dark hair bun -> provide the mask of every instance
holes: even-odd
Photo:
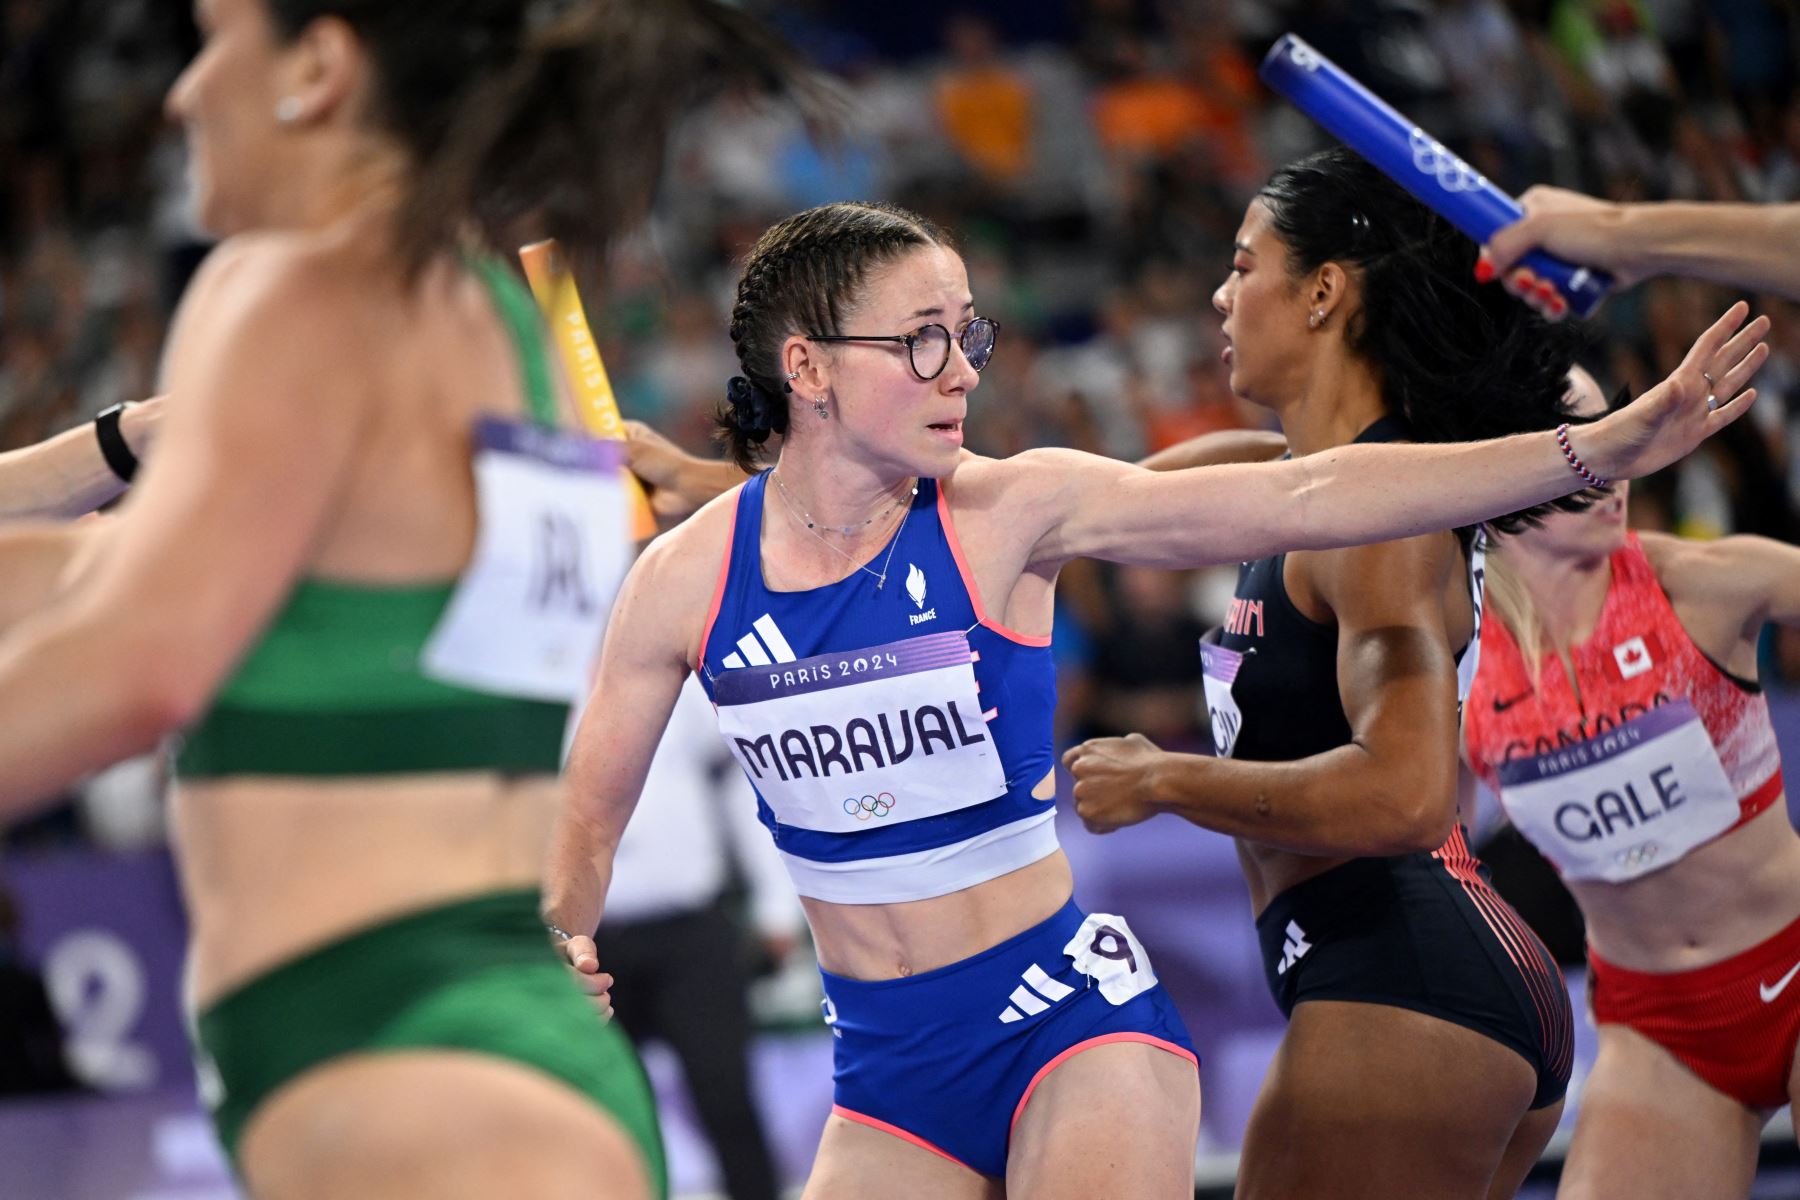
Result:
[[[778,402],[767,391],[744,376],[733,376],[727,383],[727,397],[730,421],[734,429],[749,441],[759,445],[766,442],[774,428],[774,413]]]

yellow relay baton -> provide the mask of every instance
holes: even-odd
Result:
[[[549,326],[575,394],[582,423],[590,435],[623,441],[626,435],[616,398],[597,345],[587,320],[574,278],[554,238],[524,246],[518,253],[532,292]],[[632,515],[632,535],[640,541],[655,536],[657,528],[654,512],[638,478],[626,469],[625,482]]]

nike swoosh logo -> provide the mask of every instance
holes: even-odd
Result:
[[[1759,993],[1764,1003],[1771,1003],[1781,994],[1800,971],[1800,963],[1796,963],[1781,979],[1772,986],[1765,984],[1759,984]]]
[[[1502,713],[1531,696],[1534,690],[1530,689],[1508,700],[1503,701],[1496,696],[1493,701],[1493,710],[1497,713]]]

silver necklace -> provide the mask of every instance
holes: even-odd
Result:
[[[778,469],[772,469],[770,473],[790,510],[798,515],[809,530],[820,528],[847,537],[851,536],[870,526],[877,520],[888,516],[902,501],[903,497],[897,496],[885,507],[861,523],[839,526],[816,521],[803,507],[798,505],[779,477]],[[911,495],[917,496],[916,480],[911,486]]]
[[[884,588],[890,565],[905,525],[910,516],[912,505],[908,504],[890,542],[889,549],[880,572],[876,572],[818,533],[813,520],[792,501],[776,470],[769,472],[776,484],[784,505],[795,520],[803,525],[812,536],[861,571],[876,578],[878,591]],[[860,526],[843,526],[843,531],[847,536],[853,529],[865,528],[877,518],[872,517]],[[910,486],[910,495],[916,498],[918,487],[916,479]],[[878,516],[893,511],[891,506]]]

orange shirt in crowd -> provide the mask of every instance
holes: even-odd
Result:
[[[966,160],[982,174],[1004,182],[1018,178],[1030,168],[1033,115],[1033,101],[1029,85],[1015,73],[1000,65],[987,65],[958,71],[946,76],[938,86],[936,100],[939,119],[949,139]]]

